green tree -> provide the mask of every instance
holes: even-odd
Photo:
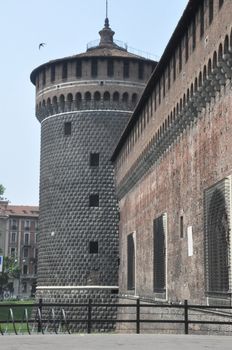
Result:
[[[4,194],[5,190],[4,186],[1,184],[0,185],[0,197]]]
[[[18,279],[20,276],[20,270],[19,266],[13,257],[4,257],[3,260],[3,270],[1,274],[0,272],[0,296],[2,296],[5,289],[6,290],[8,287],[9,279],[14,278]]]

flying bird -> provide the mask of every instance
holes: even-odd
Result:
[[[39,49],[41,49],[41,47],[43,47],[47,44],[45,43],[40,43],[39,45]]]

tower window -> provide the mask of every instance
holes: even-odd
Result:
[[[46,83],[46,71],[44,68],[42,75],[42,82],[44,86]]]
[[[89,244],[89,253],[92,254],[98,254],[98,241],[90,241]]]
[[[52,65],[51,68],[51,82],[54,82],[55,80],[55,65]]]
[[[114,61],[112,60],[108,60],[107,63],[107,74],[110,78],[111,77],[114,75]]]
[[[67,62],[64,62],[62,66],[62,79],[66,79],[67,77]]]
[[[125,78],[129,78],[129,61],[125,60],[127,61],[124,61],[123,70],[123,77]]]
[[[71,122],[65,122],[64,125],[64,135],[69,136],[67,135],[71,135],[72,127],[72,126]]]
[[[82,77],[82,61],[77,61],[76,64],[76,77]]]
[[[96,77],[98,74],[98,61],[95,59],[94,58],[91,62],[91,73],[92,77]]]
[[[90,153],[90,166],[94,166],[95,167],[99,166],[99,153]]]
[[[143,78],[144,80],[144,63],[143,62],[139,62],[138,69],[138,78],[142,80]]]
[[[99,194],[90,194],[89,197],[89,207],[99,207]]]

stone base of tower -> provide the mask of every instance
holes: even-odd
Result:
[[[50,327],[52,327],[51,312],[52,307],[54,310],[56,321],[61,317],[61,310],[64,309],[68,325],[71,332],[83,332],[87,333],[90,326],[87,321],[89,317],[89,302],[91,299],[91,332],[111,332],[116,329],[116,322],[105,322],[108,320],[117,320],[117,308],[115,305],[118,301],[118,286],[112,286],[108,287],[100,286],[87,286],[75,287],[72,286],[68,287],[37,287],[36,298],[38,302],[41,298],[43,304],[60,304],[56,306],[42,306],[42,312],[43,318],[50,319]],[[103,305],[94,306],[94,304],[105,304]],[[104,305],[106,304],[111,304],[108,306]]]

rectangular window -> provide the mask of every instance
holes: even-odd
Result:
[[[24,275],[28,274],[28,266],[27,265],[23,265],[23,273]]]
[[[90,153],[90,166],[98,167],[99,165],[99,153]]]
[[[204,2],[202,2],[202,4],[200,6],[200,37],[201,39],[204,34]]]
[[[107,63],[107,73],[108,77],[112,77],[114,74],[114,61],[112,60],[108,60]]]
[[[82,78],[82,61],[77,61],[76,64],[76,77],[80,78],[81,76]]]
[[[65,122],[64,125],[64,135],[67,136],[71,135],[72,129],[72,123],[70,122]]]
[[[16,242],[17,232],[11,232],[11,243],[15,243]]]
[[[23,250],[23,257],[26,258],[28,257],[29,252],[28,247],[24,247]]]
[[[129,61],[125,60],[127,61],[124,61],[123,70],[123,77],[125,78],[129,78]]]
[[[11,219],[11,229],[13,230],[17,230],[18,228],[18,223],[16,219]]]
[[[187,63],[189,56],[189,44],[188,31],[186,32],[185,41],[185,60]]]
[[[62,66],[62,79],[67,79],[67,62],[64,62]]]
[[[51,65],[51,82],[54,82],[55,80],[55,65],[53,65],[55,64]]]
[[[143,62],[139,62],[138,69],[138,78],[142,80],[144,79],[144,63]]]
[[[99,194],[90,194],[89,197],[89,207],[99,207]]]
[[[98,73],[98,63],[97,59],[93,59],[91,62],[91,73],[92,77],[97,77]]]
[[[183,238],[184,236],[184,227],[183,216],[180,216],[180,238]]]
[[[10,252],[11,257],[16,257],[16,248],[12,248],[11,247]]]
[[[166,230],[166,214],[164,214],[154,220],[153,224],[154,244],[154,260],[153,258],[154,264],[154,291],[159,293],[163,293],[165,291],[166,285],[166,246],[165,242]]]
[[[132,233],[127,236],[127,289],[130,290],[134,290],[135,288],[135,251],[134,238]]]
[[[219,0],[219,10],[221,8],[224,2],[224,0]]]
[[[195,16],[192,23],[192,48],[193,52],[196,46],[196,21]]]
[[[22,284],[22,292],[25,293],[27,292],[27,284],[28,283],[24,282]]]
[[[30,220],[25,220],[24,223],[24,229],[26,230],[30,230]]]
[[[211,24],[213,20],[214,12],[214,0],[209,0],[209,24]]]
[[[29,245],[29,233],[24,233],[24,243],[25,245]]]
[[[182,46],[180,42],[179,51],[179,72],[183,71],[182,70]]]
[[[98,241],[90,241],[89,244],[89,253],[92,254],[98,254]]]

